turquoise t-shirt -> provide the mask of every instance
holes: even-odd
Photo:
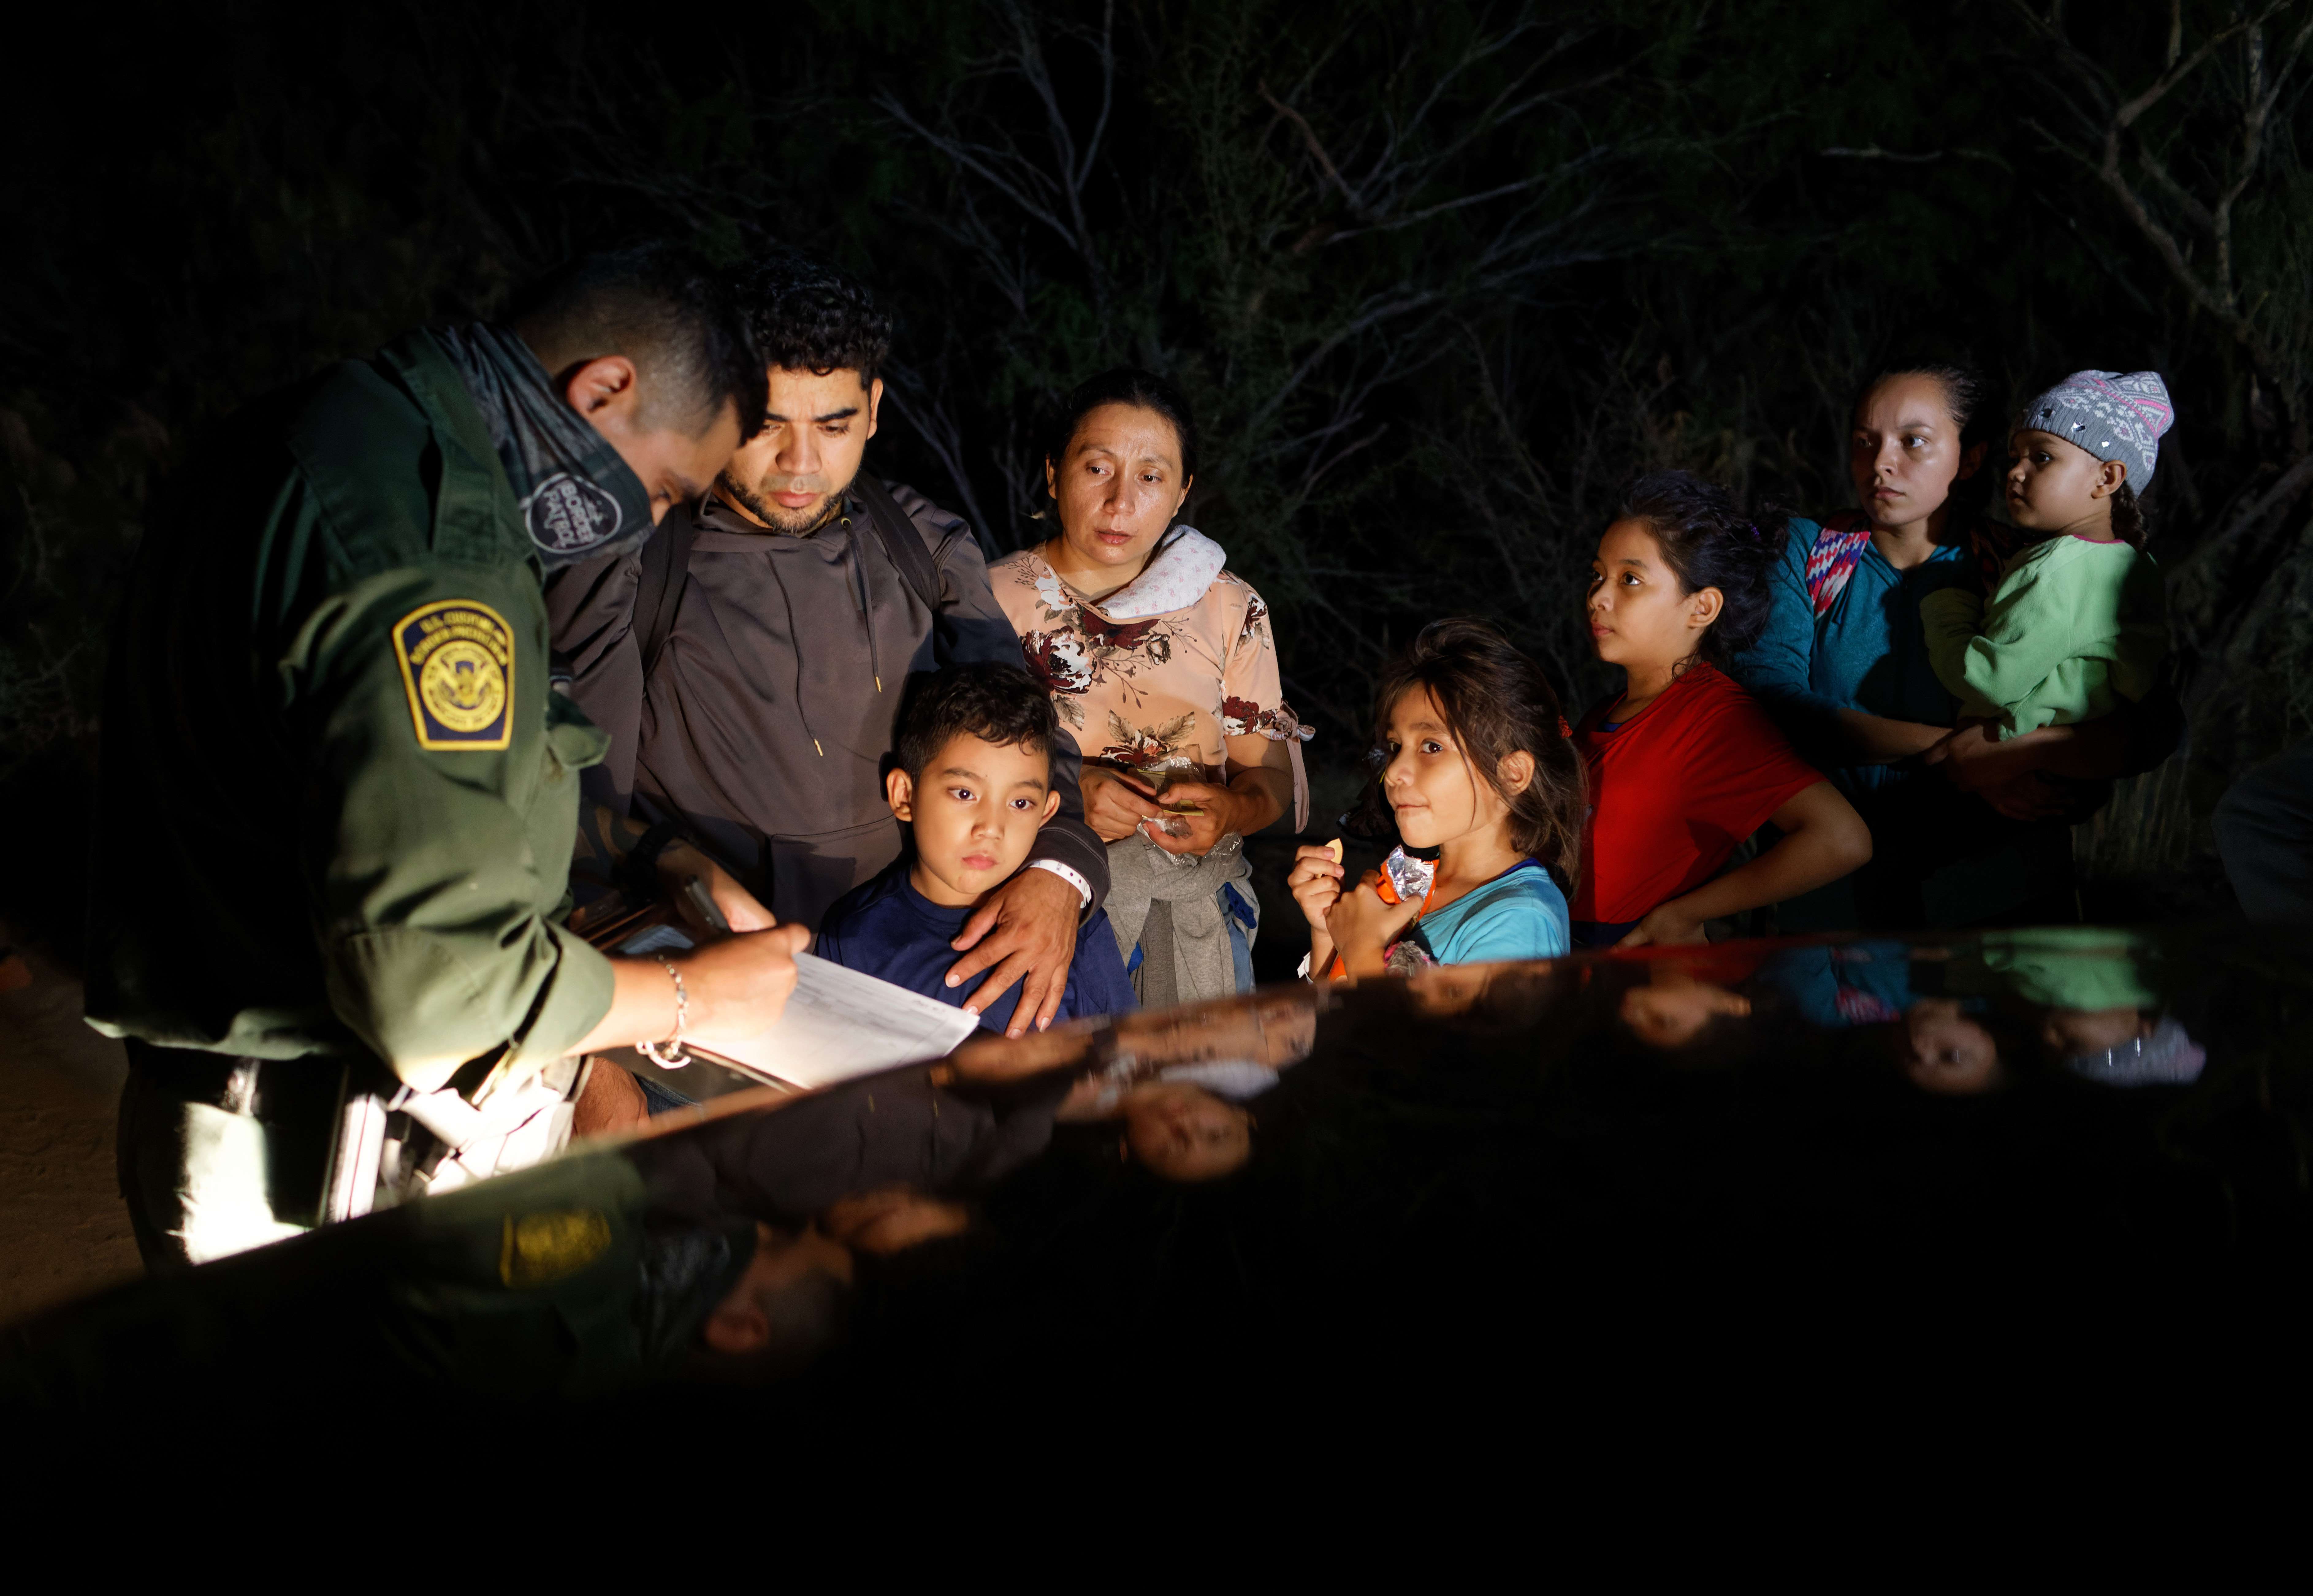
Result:
[[[1537,861],[1529,858],[1450,904],[1423,915],[1417,925],[1432,955],[1441,965],[1560,957],[1570,950],[1568,905],[1555,881]]]

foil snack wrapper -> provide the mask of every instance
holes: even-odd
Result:
[[[1400,846],[1393,851],[1383,863],[1383,877],[1392,891],[1385,895],[1393,902],[1419,903],[1428,897],[1437,869],[1436,862],[1412,858]]]

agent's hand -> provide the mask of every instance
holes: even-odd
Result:
[[[1385,902],[1378,894],[1379,871],[1367,871],[1355,889],[1342,894],[1329,913],[1324,925],[1351,975],[1379,974],[1386,949],[1418,916],[1421,907],[1418,901]]]
[[[795,955],[807,948],[811,934],[798,923],[737,934],[701,947],[677,961],[688,996],[689,1014],[683,1034],[711,1050],[723,1050],[716,1044],[742,1045],[766,1031],[778,1020],[797,982]]]
[[[1025,867],[990,892],[951,945],[957,950],[972,950],[948,970],[945,985],[955,988],[990,966],[994,972],[966,999],[965,1011],[976,1014],[989,1010],[1016,981],[1023,987],[1006,1031],[1014,1038],[1049,1026],[1062,998],[1075,948],[1082,900],[1077,890],[1050,871]]]
[[[1165,812],[1161,819],[1146,823],[1143,833],[1167,853],[1201,856],[1210,851],[1227,835],[1238,829],[1237,820],[1244,806],[1241,795],[1224,786],[1199,782],[1174,782],[1168,785],[1159,802],[1160,811],[1174,807],[1199,808],[1202,812],[1192,816]]]
[[[1706,943],[1702,921],[1684,909],[1678,899],[1658,907],[1614,945],[1630,948],[1655,945],[1661,946],[1695,944]]]
[[[1081,772],[1081,793],[1086,822],[1104,842],[1113,843],[1133,834],[1146,820],[1162,814],[1154,796],[1110,768],[1087,764]]]
[[[712,928],[699,924],[683,890],[687,881],[695,877],[703,882],[711,899],[734,934],[768,930],[776,924],[770,913],[722,867],[688,841],[677,840],[662,851],[655,866],[663,890],[683,920],[694,932],[706,933]]]
[[[1342,894],[1346,866],[1335,860],[1328,846],[1302,846],[1296,850],[1296,861],[1287,878],[1288,888],[1313,930],[1327,930],[1329,914]]]

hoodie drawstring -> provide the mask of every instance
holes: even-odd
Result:
[[[866,634],[870,655],[871,672],[879,694],[884,690],[880,674],[880,663],[873,626],[865,562],[859,558],[857,551],[858,537],[849,515],[841,519],[848,534],[845,557],[856,579],[853,585],[863,627]]]
[[[766,555],[767,559],[780,591],[789,626],[789,637],[796,644],[792,653],[795,661],[793,693],[798,717],[817,754],[823,759],[825,751],[810,726],[803,690],[800,637],[796,623],[791,597],[779,569],[778,559]]]

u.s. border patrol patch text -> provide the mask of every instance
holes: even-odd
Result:
[[[500,751],[509,746],[514,679],[514,638],[504,619],[488,606],[468,601],[441,601],[419,608],[396,624],[391,640],[406,686],[418,744],[428,750]]]

